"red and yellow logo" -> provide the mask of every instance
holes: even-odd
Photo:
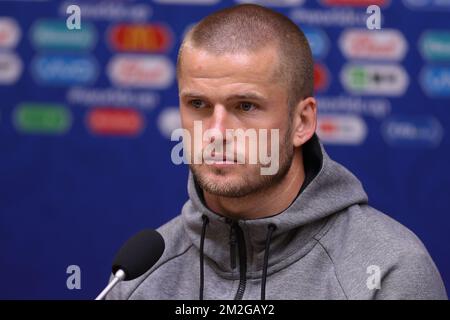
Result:
[[[109,42],[113,50],[129,52],[140,52],[159,53],[168,51],[172,44],[172,34],[168,27],[161,24],[118,24],[111,28],[109,34]]]

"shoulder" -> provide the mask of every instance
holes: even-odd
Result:
[[[325,235],[318,240],[323,249],[332,261],[336,276],[340,282],[346,295],[350,298],[372,299],[376,298],[387,299],[446,299],[445,289],[439,273],[425,246],[413,232],[398,222],[381,212],[367,205],[353,205],[337,215],[333,224]]]
[[[157,231],[162,235],[165,242],[165,253],[172,254],[183,246],[183,244],[186,244],[186,238],[187,236],[184,231],[184,226],[183,221],[181,215],[177,215],[169,221],[158,228]]]

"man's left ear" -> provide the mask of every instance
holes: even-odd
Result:
[[[316,130],[317,124],[317,103],[315,97],[309,97],[300,101],[297,105],[293,115],[293,130],[292,134],[294,147],[298,147],[302,145],[308,141],[312,137]]]

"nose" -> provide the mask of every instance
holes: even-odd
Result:
[[[223,105],[219,104],[215,105],[212,113],[211,114],[205,129],[211,129],[215,131],[213,132],[220,132],[224,140],[226,138],[225,133],[226,135],[226,129],[229,129],[230,122],[230,117],[226,109]],[[212,141],[214,141],[214,137],[211,137]]]

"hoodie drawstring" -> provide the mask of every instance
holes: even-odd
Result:
[[[203,300],[204,282],[204,246],[206,230],[206,227],[209,221],[208,217],[205,215],[202,216],[203,223],[201,236],[200,245],[200,283],[199,296],[199,300]]]
[[[267,273],[268,263],[270,244],[272,236],[272,235],[276,228],[276,224],[269,224],[266,238],[265,249],[264,257],[263,270],[261,288],[261,300],[265,300],[265,295],[266,283]]]
[[[269,255],[271,239],[274,231],[276,230],[276,224],[269,224],[266,238],[265,247],[262,275],[261,290],[261,300],[265,300],[265,294],[268,264]],[[200,279],[199,300],[203,300],[204,290],[204,245],[206,232],[206,228],[209,222],[207,215],[202,215],[203,222],[201,235],[200,246]]]

